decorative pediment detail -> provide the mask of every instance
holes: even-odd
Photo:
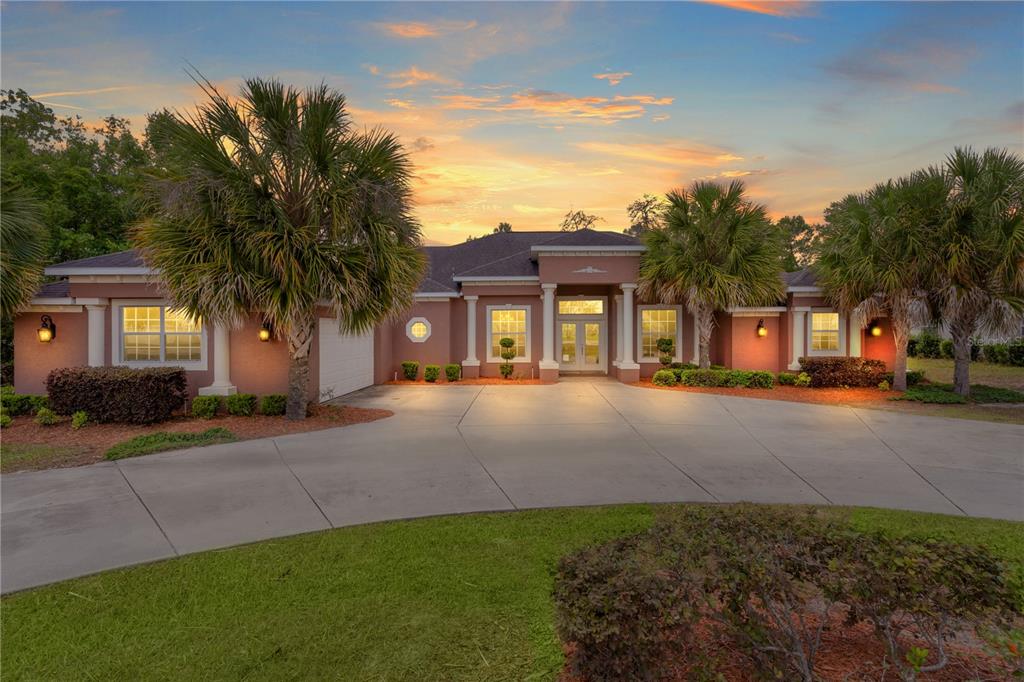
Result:
[[[607,273],[607,271],[593,267],[589,265],[580,269],[574,270],[573,273],[592,274],[598,274]]]

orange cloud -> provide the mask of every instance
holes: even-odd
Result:
[[[412,22],[380,23],[375,25],[381,30],[391,35],[402,38],[414,39],[438,37],[447,33],[470,30],[478,26],[476,21],[457,22],[452,21],[430,22]]]
[[[615,86],[622,82],[627,77],[631,76],[632,72],[615,72],[609,73],[594,74],[593,78],[600,80],[606,80],[611,86]]]
[[[414,103],[410,101],[394,98],[385,100],[387,104],[393,107],[401,109],[414,109]]]
[[[675,144],[660,144],[644,143],[636,144],[593,142],[578,143],[576,146],[587,151],[626,158],[640,161],[671,165],[715,166],[742,160],[744,159],[726,150],[695,143]]]
[[[417,86],[426,83],[433,83],[452,86],[460,84],[456,81],[442,76],[436,72],[424,71],[413,65],[408,70],[397,72],[393,72],[387,76],[391,81],[387,87],[394,89],[398,89]]]
[[[499,112],[523,112],[528,115],[549,118],[584,119],[607,122],[638,118],[645,114],[648,106],[667,106],[675,101],[670,97],[659,98],[651,95],[616,96],[612,98],[600,97],[578,97],[561,93],[539,90],[529,90],[512,94],[508,97],[459,95],[437,97],[445,109],[481,110]]]
[[[106,93],[123,91],[136,89],[137,86],[114,86],[100,88],[80,90],[71,90],[34,94],[33,97],[37,99],[42,98],[51,98],[73,96],[93,95]]]
[[[787,17],[806,16],[811,13],[811,3],[801,0],[698,0],[703,2],[741,11],[780,17]]]

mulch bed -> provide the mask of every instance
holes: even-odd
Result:
[[[479,377],[481,378],[461,379],[456,382],[449,382],[440,378],[437,382],[431,383],[420,380],[412,381],[403,379],[397,380],[387,381],[386,385],[418,386],[463,385],[507,385],[511,384],[520,385],[540,385],[558,383],[531,378],[514,378],[506,379],[499,377]]]
[[[845,405],[882,404],[889,403],[889,399],[902,393],[894,391],[882,391],[873,387],[855,388],[817,388],[777,385],[771,389],[731,388],[724,387],[656,386],[648,379],[643,379],[635,385],[651,389],[736,396],[750,398],[836,405]]]
[[[199,419],[181,415],[168,421],[150,425],[104,424],[89,424],[78,430],[71,429],[70,418],[62,418],[59,424],[51,426],[39,426],[30,415],[15,417],[11,426],[3,429],[1,437],[3,445],[19,444],[57,447],[67,451],[67,456],[56,461],[34,462],[22,462],[3,468],[4,473],[22,470],[31,470],[79,466],[103,461],[103,455],[111,446],[137,436],[157,432],[196,433],[219,427],[229,430],[240,440],[268,437],[332,428],[373,421],[391,416],[393,412],[381,409],[369,409],[350,406],[313,405],[310,416],[300,421],[291,421],[282,416],[255,415],[250,417],[219,415],[211,419]]]

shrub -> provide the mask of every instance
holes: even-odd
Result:
[[[889,400],[917,401],[915,402],[942,404],[963,404],[969,402],[966,398],[952,391],[951,386],[944,386],[940,384],[930,384],[910,387],[901,395],[894,396]]]
[[[941,338],[934,331],[926,329],[919,334],[917,338],[916,349],[918,357],[931,358],[939,358],[941,355]]]
[[[748,387],[752,388],[767,389],[773,388],[775,383],[775,376],[773,373],[766,371],[755,371],[750,373],[750,378],[748,382]]]
[[[403,375],[406,380],[413,381],[417,379],[419,368],[419,362],[415,361],[404,361],[401,363]]]
[[[138,436],[111,447],[105,454],[105,460],[115,460],[149,454],[162,451],[231,442],[237,440],[234,434],[226,429],[218,427],[209,429],[200,433],[173,433],[159,432]]]
[[[652,378],[652,383],[659,386],[672,386],[678,384],[678,379],[674,371],[669,369],[662,369],[655,372]]]
[[[815,387],[874,387],[886,377],[885,363],[879,360],[854,357],[830,357],[810,358],[800,358],[801,369],[810,376],[810,386]]]
[[[509,363],[503,363],[499,365],[499,373],[503,378],[508,379],[513,375],[514,370],[514,366]]]
[[[241,393],[226,396],[225,403],[228,414],[235,416],[252,416],[256,413],[257,403],[257,396],[253,394]]]
[[[907,345],[907,357],[917,357],[918,353],[918,343],[916,337],[909,337]]]
[[[85,426],[89,422],[88,414],[84,411],[78,410],[72,416],[71,425],[73,429],[77,430]]]
[[[124,367],[77,367],[57,369],[49,373],[46,384],[52,409],[59,414],[69,415],[80,410],[87,412],[92,420],[103,423],[147,424],[167,420],[186,403],[188,385],[185,371],[181,367],[136,369]]]
[[[205,419],[210,419],[214,417],[220,405],[220,398],[217,396],[197,396],[192,400],[191,411],[193,417]]]
[[[656,340],[656,346],[659,352],[659,360],[664,367],[669,368],[671,367],[675,353],[675,342],[673,338],[667,337],[663,337]]]
[[[789,372],[780,372],[777,376],[777,380],[778,384],[783,385],[795,385],[797,377],[797,375],[793,373]]]
[[[0,428],[6,428],[12,425],[13,421],[12,417],[7,414],[0,414]]]
[[[680,374],[680,383],[687,386],[694,386],[713,387],[722,386],[724,382],[724,374],[722,370],[710,369],[695,369],[691,370],[682,370]]]
[[[987,386],[987,385],[976,384],[971,386],[971,398],[974,402],[983,403],[1020,403],[1024,402],[1024,392],[1008,388]]]
[[[42,426],[49,426],[56,425],[59,421],[59,419],[55,412],[48,408],[42,407],[37,411],[35,421],[38,424]]]
[[[286,411],[287,400],[287,396],[283,394],[269,394],[262,397],[260,404],[260,411],[263,415],[270,416],[277,416],[284,415]]]
[[[669,369],[677,370],[696,369],[699,367],[692,363],[672,362]]]
[[[424,378],[426,382],[435,383],[440,375],[441,369],[440,365],[426,365],[424,368]]]
[[[882,380],[878,385],[878,390],[885,392],[891,390],[891,386],[888,380]]]
[[[752,372],[744,370],[720,370],[722,378],[721,386],[730,387],[740,387],[744,388],[748,387],[751,379]]]
[[[516,355],[514,338],[504,337],[499,340],[499,344],[501,348],[500,355],[504,362],[499,366],[499,370],[502,377],[507,379],[512,376],[514,368],[511,361]]]
[[[924,378],[925,372],[922,370],[906,370],[906,381],[908,387],[919,385]],[[891,386],[894,382],[894,372],[886,372],[885,379]]]
[[[810,375],[805,372],[800,372],[796,377],[794,381],[794,385],[798,387],[811,387],[811,379]]]
[[[1020,338],[1010,342],[1007,346],[1007,363],[1014,366],[1024,366],[1024,338]]]
[[[944,359],[954,359],[954,345],[952,340],[944,339],[940,343],[940,356]]]
[[[985,361],[994,364],[1009,364],[1009,344],[1003,343],[996,343],[994,344],[987,344],[983,346],[983,356]]]
[[[49,402],[47,396],[23,394],[16,394],[8,390],[0,395],[0,406],[5,412],[11,416],[16,416],[28,414],[33,414],[43,407],[49,407]]]
[[[461,377],[461,365],[452,363],[454,364],[446,364],[444,367],[444,372],[448,382],[457,382]]]

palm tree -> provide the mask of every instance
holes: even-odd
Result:
[[[0,202],[0,317],[9,318],[30,301],[38,289],[42,277],[48,239],[46,228],[42,221],[42,207],[27,189],[4,178],[1,182]]]
[[[833,205],[827,213],[830,227],[833,231],[816,266],[820,283],[829,302],[844,315],[854,311],[864,319],[888,315],[896,348],[893,389],[906,390],[907,343],[912,328],[928,319],[928,281],[934,266],[934,236],[944,218],[947,183],[941,171],[933,168],[878,185],[862,195],[851,195]]]
[[[735,180],[726,187],[711,182],[697,181],[690,189],[670,192],[663,225],[647,232],[642,237],[647,247],[641,262],[638,292],[641,297],[666,303],[684,302],[695,318],[699,333],[700,368],[710,367],[710,338],[714,323],[714,312],[732,307],[776,304],[785,295],[780,276],[782,242],[779,231],[768,218],[765,207],[748,201],[744,196],[744,184]]]
[[[343,331],[362,332],[408,305],[423,270],[419,226],[410,213],[410,162],[394,135],[383,131],[356,132],[350,124],[343,95],[322,85],[302,91],[273,80],[248,79],[237,98],[229,99],[202,77],[196,79],[208,98],[193,114],[165,114],[151,118],[150,130],[159,168],[147,186],[147,218],[135,228],[134,238],[148,264],[158,269],[171,300],[194,316],[234,326],[255,312],[267,321],[277,337],[286,339],[290,361],[287,417],[304,419],[308,400],[309,352],[320,305],[329,306]]]
[[[941,229],[937,269],[936,296],[941,317],[948,327],[954,344],[954,389],[959,395],[969,396],[970,386],[969,377],[971,338],[980,331],[996,335],[1007,334],[1019,329],[1024,308],[1024,158],[1005,150],[989,149],[980,154],[969,148],[958,148],[947,159],[945,168],[951,187],[948,218]]]

